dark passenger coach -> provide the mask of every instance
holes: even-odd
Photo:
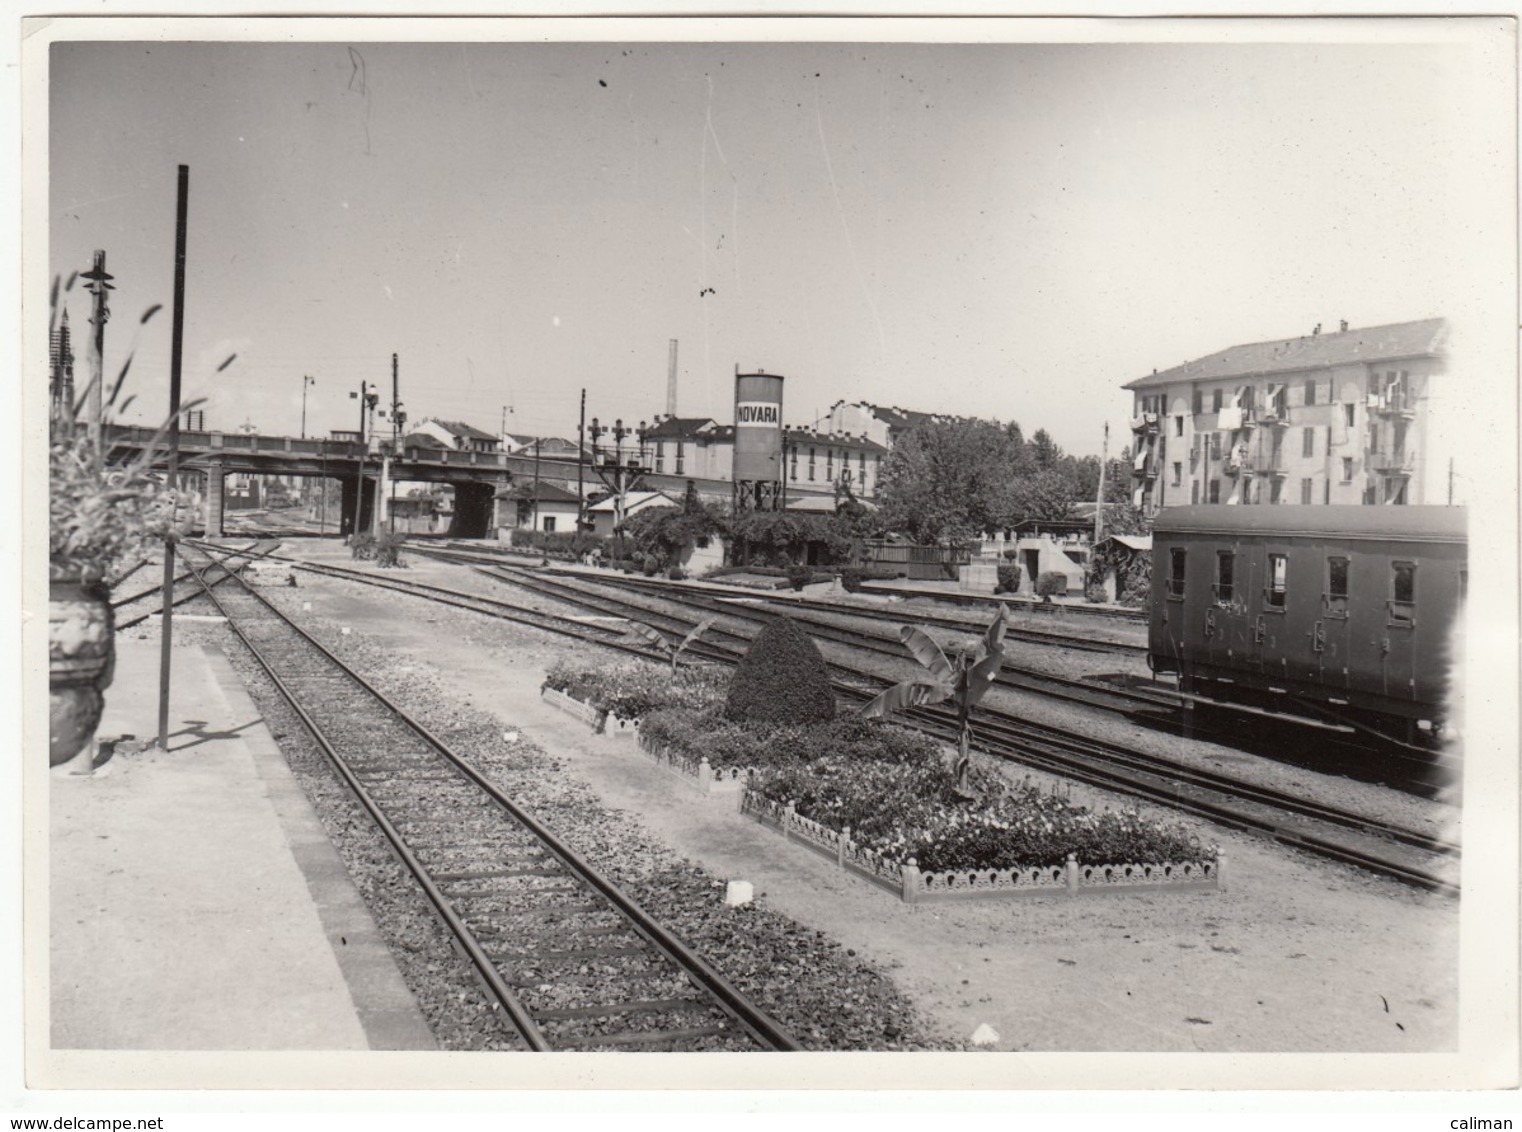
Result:
[[[1467,528],[1464,508],[1437,506],[1217,506],[1182,507],[1161,511],[1154,524],[1149,662],[1156,673],[1178,673],[1181,693],[1373,729],[1403,742],[1432,745],[1446,718],[1453,661],[1462,654],[1462,612],[1467,584]]]

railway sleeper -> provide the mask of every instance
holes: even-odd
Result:
[[[627,1031],[556,1039],[557,1046],[563,1048],[585,1048],[612,1045],[644,1045],[674,1043],[687,1043],[701,1038],[734,1036],[735,1032],[728,1026],[710,1026],[668,1031]]]
[[[466,881],[515,877],[522,876],[564,876],[564,868],[537,866],[472,870],[456,872],[434,872],[432,878],[438,883],[457,883]]]
[[[699,999],[671,998],[656,1000],[648,1000],[542,1009],[533,1011],[536,1021],[551,1021],[598,1017],[606,1017],[663,1011],[710,1011],[715,1008],[710,1001]]]
[[[562,914],[573,914],[605,912],[609,909],[606,904],[596,901],[586,901],[579,903],[563,903],[557,905],[489,912],[494,920],[515,916],[538,917]],[[473,933],[483,938],[520,933],[521,928],[503,926],[495,923],[472,926]]]

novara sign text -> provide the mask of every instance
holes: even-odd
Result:
[[[736,407],[736,427],[760,427],[775,428],[780,427],[780,406],[774,402],[739,402]]]

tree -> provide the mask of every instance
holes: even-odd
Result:
[[[624,522],[621,529],[633,542],[635,551],[642,556],[654,556],[667,566],[676,565],[683,552],[700,538],[710,537],[724,533],[726,522],[723,513],[703,501],[690,481],[680,507],[651,507],[632,516]]]
[[[1043,470],[1054,468],[1063,456],[1062,450],[1052,439],[1045,429],[1038,429],[1032,438],[1031,443],[1037,467]]]
[[[882,522],[889,528],[904,531],[920,543],[950,545],[1003,525],[1004,512],[1001,504],[1008,484],[1021,473],[1022,446],[1018,436],[996,422],[971,419],[928,422],[904,436],[883,461],[878,490]]]
[[[864,706],[861,714],[868,718],[879,718],[916,707],[955,700],[958,718],[958,759],[956,764],[957,788],[963,792],[970,763],[970,710],[992,687],[1004,659],[1003,645],[1006,629],[1006,610],[1003,603],[982,638],[974,644],[955,649],[951,660],[925,631],[915,626],[903,626],[900,638],[917,661],[929,671],[931,679],[906,681],[890,687]]]

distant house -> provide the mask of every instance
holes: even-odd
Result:
[[[499,532],[514,529],[529,529],[550,532],[574,532],[581,505],[576,493],[553,483],[541,481],[537,485],[530,481],[498,490],[494,497],[494,514],[492,524]]]
[[[495,452],[500,450],[501,441],[496,435],[473,427],[463,422],[442,420],[437,418],[427,418],[415,425],[408,439],[418,434],[428,435],[443,443],[445,447],[458,451]]]
[[[574,458],[577,451],[577,445],[575,441],[559,437],[539,437],[523,434],[506,434],[502,437],[503,451],[511,454],[529,456],[534,456],[536,442],[539,446],[539,454],[545,457]]]
[[[650,507],[675,507],[679,502],[660,491],[632,491],[625,494],[623,518],[627,519]],[[588,507],[587,514],[592,523],[593,534],[602,536],[611,535],[614,531],[617,502],[614,496],[609,497]]]
[[[905,409],[894,406],[880,406],[867,402],[850,403],[839,401],[832,405],[828,419],[828,430],[832,433],[865,437],[886,449],[891,448],[903,435],[927,423],[952,420],[953,417]]]

